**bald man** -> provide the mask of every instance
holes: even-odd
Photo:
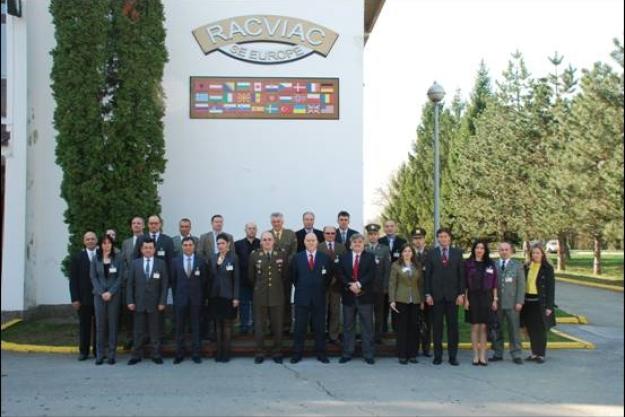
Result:
[[[91,349],[95,357],[96,352],[95,333],[95,317],[93,287],[90,278],[90,269],[91,261],[95,258],[97,242],[96,233],[89,231],[84,234],[83,239],[84,248],[72,258],[70,266],[69,286],[72,306],[77,311],[79,319],[79,355],[78,360],[83,361],[87,359]]]

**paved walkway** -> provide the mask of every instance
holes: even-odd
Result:
[[[624,396],[623,294],[558,283],[556,297],[558,305],[565,310],[588,316],[591,325],[559,327],[597,344],[595,351],[560,350],[548,352],[547,364],[515,365],[508,360],[485,368],[470,366],[471,352],[460,351],[461,367],[452,367],[446,364],[436,367],[426,360],[417,365],[401,366],[392,358],[381,359],[372,367],[358,360],[341,366],[335,360],[327,366],[308,358],[296,365],[266,363],[255,366],[251,358],[237,358],[227,365],[209,361],[196,365],[187,361],[175,367],[169,359],[162,367],[145,361],[134,367],[125,366],[126,355],[121,356],[119,365],[97,367],[90,363],[79,363],[73,355],[57,355],[2,353],[2,416],[17,415],[187,415],[477,415],[623,415]]]

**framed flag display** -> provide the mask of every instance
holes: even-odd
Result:
[[[339,119],[339,78],[277,78],[255,77],[213,77],[191,76],[190,81],[190,118],[195,119],[316,119],[335,120]]]

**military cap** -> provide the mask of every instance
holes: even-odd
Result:
[[[426,236],[426,230],[420,227],[418,227],[413,231],[412,236],[414,238],[421,238]]]
[[[365,226],[365,231],[366,229],[367,233],[372,233],[379,232],[379,231],[381,228],[382,227],[378,224],[372,223]]]

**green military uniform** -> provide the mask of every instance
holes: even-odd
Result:
[[[279,233],[272,229],[270,232],[273,236],[275,241],[274,248],[277,252],[284,254],[286,257],[287,263],[290,263],[297,250],[297,239],[295,234],[296,233],[289,229],[283,228]],[[284,330],[290,332],[292,325],[292,317],[291,294],[292,290],[291,285],[286,285],[284,289]]]
[[[264,357],[266,352],[264,346],[265,328],[268,317],[274,341],[272,355],[275,359],[282,356],[282,333],[285,298],[284,300],[285,287],[288,287],[287,260],[286,255],[275,250],[268,254],[262,250],[252,251],[249,259],[248,274],[249,280],[253,290],[253,303],[257,357]]]

